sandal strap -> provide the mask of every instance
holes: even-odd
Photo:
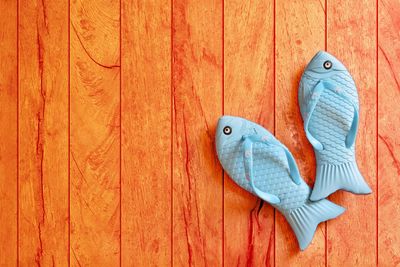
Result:
[[[352,105],[354,111],[353,118],[350,129],[346,137],[345,142],[346,148],[350,148],[355,142],[359,121],[359,113],[357,104],[353,101],[347,96],[345,94],[340,88],[331,83],[322,80],[316,85],[311,96],[311,100],[308,105],[306,117],[304,121],[304,127],[306,134],[307,138],[311,144],[316,150],[320,151],[324,149],[323,145],[310,133],[309,129],[309,124],[314,111],[317,104],[324,90],[329,90],[333,92],[344,100]]]
[[[288,162],[289,168],[289,172],[292,179],[295,184],[299,185],[301,182],[299,171],[292,154],[290,152],[286,147],[272,139],[267,136],[263,137],[256,135],[246,135],[242,137],[243,142],[242,144],[244,152],[244,163],[246,179],[249,180],[251,188],[256,195],[265,201],[272,204],[276,204],[280,203],[279,197],[275,195],[261,190],[256,187],[254,183],[253,158],[253,144],[259,142],[278,147],[284,150]]]

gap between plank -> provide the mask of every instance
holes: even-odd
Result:
[[[16,247],[17,251],[17,266],[19,266],[19,213],[20,215],[19,208],[19,3],[20,5],[19,0],[17,2],[17,24],[16,22],[17,30],[17,41],[16,45],[17,53],[17,107],[16,111],[17,123],[17,135],[16,139],[17,143],[17,162],[16,166],[17,170],[16,169],[17,179],[17,189],[16,193],[17,201],[17,209],[16,207],[17,213],[17,237],[16,241],[17,241]]]
[[[68,254],[68,266],[72,265],[71,264],[71,230],[71,211],[70,207],[71,193],[70,186],[71,188],[70,164],[70,156],[71,152],[70,150],[71,144],[70,139],[71,133],[70,129],[71,119],[70,113],[71,109],[71,101],[70,95],[71,97],[70,82],[70,26],[71,22],[70,15],[70,0],[68,0]]]
[[[329,50],[328,49],[328,29],[327,24],[328,10],[328,6],[327,1],[329,0],[325,0],[325,22],[324,20],[325,28],[325,51]],[[328,265],[328,222],[327,220],[324,224],[325,230],[325,267],[329,266]]]
[[[273,76],[274,90],[274,94],[273,98],[274,100],[273,104],[274,114],[274,127],[273,132],[274,130],[274,136],[276,136],[276,0],[273,0]],[[276,266],[276,210],[277,209],[273,208],[274,211],[273,216],[274,216],[273,223],[274,247],[273,253],[274,263],[274,267]]]
[[[222,37],[222,71],[222,91],[221,89],[222,95],[222,115],[226,114],[225,113],[225,103],[224,99],[225,93],[224,91],[225,83],[224,75],[225,71],[225,64],[224,66],[225,60],[225,12],[224,8],[225,8],[224,0],[222,0]],[[224,196],[225,192],[224,183],[224,171],[222,168],[222,228],[222,266],[225,266],[225,258],[224,260],[225,252],[224,232],[225,226],[225,213]]]
[[[171,202],[170,210],[171,214],[170,223],[171,230],[170,235],[171,240],[170,251],[170,256],[171,266],[173,266],[173,164],[174,166],[173,155],[174,152],[173,147],[174,147],[173,140],[173,122],[174,116],[173,111],[174,109],[173,104],[174,106],[173,96],[174,92],[173,73],[173,44],[174,46],[173,29],[174,25],[173,14],[174,9],[173,0],[170,0],[170,7],[171,11],[170,16],[170,123],[171,121],[170,130],[170,153],[171,151],[170,158],[170,164],[171,162],[170,171],[170,204]]]
[[[379,233],[378,231],[379,229],[378,225],[379,221],[379,183],[378,175],[379,157],[379,151],[378,149],[379,145],[378,140],[379,128],[378,117],[379,111],[378,107],[379,103],[379,97],[378,99],[379,93],[379,79],[378,81],[379,73],[379,68],[378,64],[379,60],[378,52],[379,40],[379,19],[378,21],[379,16],[378,14],[379,9],[379,5],[378,0],[376,0],[376,266],[378,266],[379,262],[379,241],[378,237]]]
[[[120,33],[119,31],[119,43],[120,71],[120,79],[119,83],[120,89],[119,95],[120,101],[120,105],[119,109],[120,113],[119,124],[120,124],[119,133],[120,149],[119,153],[120,159],[119,166],[120,182],[119,180],[120,192],[119,206],[120,216],[120,249],[119,262],[121,267],[122,265],[122,9],[121,0],[119,2],[120,7],[119,14]]]

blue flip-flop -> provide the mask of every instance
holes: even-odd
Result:
[[[315,202],[309,201],[310,188],[302,179],[295,161],[290,151],[262,126],[239,117],[224,116],[219,119],[216,135],[216,146],[218,157],[224,169],[228,174],[238,185],[267,202],[276,208],[285,216],[296,236],[301,250],[305,249],[311,241],[319,223],[336,217],[343,213],[345,209],[325,199]]]
[[[325,198],[336,191],[341,189],[358,194],[370,194],[371,190],[361,174],[357,165],[355,155],[355,143],[359,121],[359,103],[357,89],[353,80],[345,66],[333,56],[326,52],[320,51],[313,58],[307,66],[302,76],[299,87],[298,98],[306,135],[315,152],[317,166],[315,184],[310,199],[314,201]]]

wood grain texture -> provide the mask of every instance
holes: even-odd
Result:
[[[376,137],[377,133],[376,122],[376,1],[369,0],[357,1],[340,1],[330,0],[327,7],[328,11],[327,28],[327,50],[342,61],[349,70],[354,79],[358,89],[360,104],[360,121],[356,144],[356,155],[359,168],[364,177],[374,192],[366,196],[356,195],[342,191],[334,194],[331,198],[333,202],[337,203],[348,210],[337,219],[328,222],[328,246],[327,257],[329,266],[342,266],[346,265],[359,266],[375,266],[376,262],[376,168]]]
[[[251,1],[225,1],[224,13],[224,114],[239,116],[257,122],[273,132],[274,128],[274,24],[273,1]],[[272,207],[266,204],[239,187],[226,174],[224,182],[224,266],[274,266],[274,211]]]
[[[0,240],[7,240],[7,242],[0,242],[0,255],[8,255],[6,256],[0,256],[0,266],[14,266],[17,262],[17,134],[17,118],[18,114],[17,107],[17,12],[17,1],[0,1],[0,9],[3,13],[0,17],[0,103],[1,110],[0,115],[0,215],[0,220],[1,224],[0,231]]]
[[[324,23],[325,19],[325,7],[319,0],[311,1],[277,1],[276,6],[276,135],[279,140],[288,147],[294,156],[298,165],[303,179],[311,186],[315,176],[315,163],[313,150],[305,136],[303,125],[298,104],[298,85],[305,66],[311,59],[317,51],[324,49],[325,31]],[[316,266],[325,266],[325,233],[324,224],[320,224],[316,231],[312,242],[305,252],[300,252],[297,241],[293,232],[283,215],[277,212],[276,227],[276,266],[307,266],[311,261]]]
[[[378,2],[378,29],[379,33],[378,62],[378,119],[378,157],[379,155],[378,176],[378,251],[379,255],[378,262],[380,266],[400,266],[400,191],[399,187],[400,167],[400,138],[398,126],[398,120],[400,117],[400,109],[397,107],[400,100],[400,36],[399,32],[400,26],[400,1],[382,0]]]
[[[19,266],[48,266],[52,265],[63,266],[68,266],[68,168],[68,1],[19,1],[19,156]]]
[[[71,62],[70,75],[70,84],[71,156],[71,264],[85,266],[89,265],[98,266],[117,266],[120,262],[120,65],[120,0],[109,1],[79,0],[71,0],[70,7],[71,16],[70,27],[70,58]]]
[[[222,212],[223,182],[222,172],[215,152],[214,135],[217,119],[222,113],[222,1],[203,1],[187,0],[187,1],[173,1],[173,173],[173,266],[220,266],[222,262],[222,239],[223,233]]]
[[[171,1],[147,1],[123,2],[122,11],[122,68],[122,93],[122,168],[122,266],[167,266],[171,264],[171,129]]]
[[[0,214],[0,266],[265,266],[383,266],[400,266],[400,192],[398,184],[400,173],[400,142],[398,129],[400,82],[400,0],[394,0],[293,0],[289,1],[157,0],[122,1],[118,0],[1,0],[0,5]],[[297,100],[298,83],[305,66],[316,52],[326,48],[348,67],[359,89],[361,118],[357,142],[357,161],[374,193],[365,197],[343,192],[336,193],[329,199],[348,209],[341,217],[319,226],[312,243],[305,252],[300,252],[294,235],[283,216],[261,201],[238,187],[223,173],[215,152],[215,125],[222,114],[241,116],[257,122],[273,132],[293,152],[304,179],[311,185],[315,176],[314,153],[305,136]]]

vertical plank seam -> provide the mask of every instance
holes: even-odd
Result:
[[[324,20],[325,26],[325,50],[327,51],[328,48],[327,47],[328,38],[327,25],[327,17],[328,9],[327,0],[325,0],[325,22]]]
[[[17,187],[16,195],[17,199],[17,208],[16,206],[17,214],[17,240],[16,238],[17,259],[16,266],[19,266],[19,218],[19,185],[19,86],[19,53],[19,4],[20,4],[19,0],[17,0],[17,32],[17,41],[16,45],[17,51],[17,107],[16,111],[17,121],[17,135],[16,139],[17,143],[17,162],[16,166],[17,168],[16,172],[17,176],[17,183],[16,181]]]
[[[274,35],[273,40],[274,52],[273,50],[274,57],[273,61],[274,67],[274,79],[273,77],[274,83],[274,135],[276,135],[276,0],[273,0],[273,25],[273,29]],[[274,267],[276,266],[276,210],[274,207],[274,227],[273,225],[274,233]]]
[[[327,44],[328,46],[328,33],[327,20],[328,8],[327,1],[329,0],[325,0],[325,18],[324,22],[325,30],[325,51],[329,50],[328,49]],[[328,221],[324,222],[325,230],[325,267],[329,266],[328,265]]]
[[[71,191],[70,189],[71,185],[70,164],[70,160],[71,150],[70,152],[71,144],[70,140],[71,132],[71,126],[70,128],[71,122],[71,115],[70,117],[71,111],[71,103],[70,74],[70,65],[71,67],[70,60],[70,26],[71,22],[70,13],[70,0],[68,0],[68,254],[68,266],[72,265],[71,264],[71,210],[70,206],[71,200]]]
[[[274,124],[273,131],[275,136],[276,134],[276,89],[276,0],[273,0],[273,73],[274,93],[273,100],[274,119]]]
[[[119,174],[120,178],[119,183],[120,189],[119,210],[120,214],[119,218],[120,224],[120,248],[119,263],[121,267],[122,265],[122,5],[122,1],[120,0],[119,3],[119,9],[120,7],[119,14],[119,29],[119,45],[120,71],[119,84],[120,88],[119,92],[120,104],[119,109],[120,113],[119,122],[120,126],[119,133],[120,145],[119,158],[120,156],[119,165]]]
[[[273,76],[274,90],[274,94],[273,99],[274,99],[273,103],[274,117],[274,125],[273,132],[274,130],[274,135],[276,135],[276,0],[273,0]],[[273,208],[274,212],[273,213],[274,218],[273,221],[273,225],[274,245],[273,255],[274,263],[274,267],[276,266],[276,210],[277,209]]]
[[[379,145],[378,140],[379,128],[378,117],[379,111],[378,107],[379,103],[379,97],[378,99],[379,93],[379,79],[378,81],[379,73],[379,68],[378,64],[379,58],[378,54],[379,36],[379,14],[378,16],[379,5],[378,0],[376,0],[376,266],[380,265],[379,264],[379,248],[378,235],[379,225],[378,227],[379,219],[379,188],[378,181],[379,181],[378,177],[379,155],[379,151],[378,149]]]
[[[173,31],[174,24],[173,15],[174,9],[173,0],[170,0],[170,40],[170,123],[171,121],[170,128],[170,153],[171,151],[170,158],[170,176],[171,174],[170,183],[170,200],[171,204],[170,209],[171,216],[170,221],[171,226],[170,239],[171,237],[170,246],[170,261],[171,261],[170,265],[173,266],[173,210],[174,206],[173,205],[173,168],[174,164],[173,157],[174,149],[173,151],[174,143],[173,144],[174,137],[173,133],[174,113],[173,115],[174,107],[174,100],[173,102],[174,94],[174,82],[173,80],[174,68],[173,60],[174,62],[173,53],[173,48],[174,44]]]
[[[224,115],[225,111],[225,103],[224,98],[225,94],[224,90],[225,86],[225,54],[225,7],[224,0],[222,0],[222,53],[222,80],[221,89],[222,97],[221,101],[222,107],[221,106],[222,111],[222,115]],[[222,228],[221,226],[222,231],[221,236],[222,234],[222,266],[225,266],[225,258],[224,260],[225,252],[225,243],[224,239],[225,221],[225,213],[224,196],[225,192],[224,183],[224,171],[223,168],[221,172],[222,174]]]

